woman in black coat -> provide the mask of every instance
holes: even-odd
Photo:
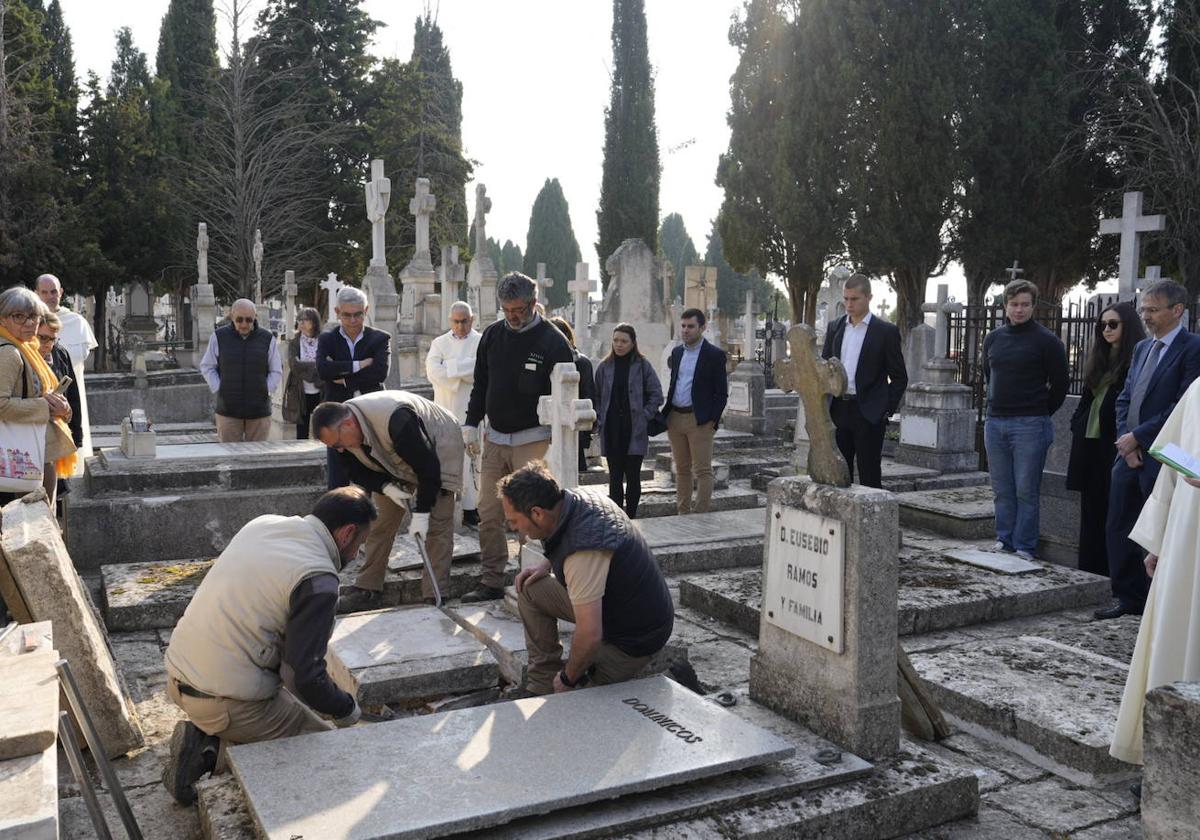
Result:
[[[1115,406],[1117,398],[1123,388],[1134,348],[1145,336],[1144,328],[1132,302],[1121,302],[1103,310],[1095,326],[1095,339],[1086,361],[1083,393],[1071,421],[1072,443],[1065,487],[1080,492],[1080,525],[1078,567],[1093,574],[1109,576],[1105,532],[1112,468],[1117,455],[1115,441],[1117,436]]]

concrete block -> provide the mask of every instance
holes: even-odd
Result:
[[[901,524],[907,528],[914,528],[927,530],[950,537],[967,540],[994,537],[995,531],[994,501],[991,488],[986,485],[943,490],[929,490],[898,494]]]
[[[1182,840],[1187,837],[1194,837],[1200,826],[1200,764],[1196,761],[1200,751],[1200,683],[1179,683],[1152,689],[1147,695],[1144,713],[1144,768],[1142,807],[1142,821],[1147,840]]]
[[[0,840],[59,840],[58,781],[57,746],[55,742],[39,753],[0,761],[0,832]]]
[[[0,656],[0,762],[29,755],[36,755],[53,746],[57,740],[59,704],[59,684],[55,665],[59,657],[57,651],[49,648],[17,656]]]

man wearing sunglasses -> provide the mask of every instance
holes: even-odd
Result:
[[[270,427],[271,405],[270,395],[282,380],[282,367],[277,343],[271,333],[257,325],[255,304],[246,298],[235,301],[230,310],[230,323],[216,330],[210,338],[200,369],[212,392],[217,395],[215,418],[219,441],[224,442],[266,441]]]

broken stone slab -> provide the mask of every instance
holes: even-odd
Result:
[[[388,569],[395,571],[418,570],[423,569],[424,565],[414,540],[402,531],[397,536],[388,561]],[[479,540],[475,533],[456,533],[454,533],[452,563],[478,562],[480,554]]]
[[[267,837],[340,837],[375,838],[431,837],[501,825],[517,819],[732,772],[789,758],[796,748],[782,738],[745,721],[662,676],[541,698],[532,698],[265,743],[231,747],[229,757],[262,834]],[[404,786],[381,785],[377,769],[400,762],[407,768]],[[332,753],[355,756],[349,764],[328,762]],[[306,767],[301,777],[286,770],[290,767]]]
[[[53,622],[57,649],[71,665],[83,699],[89,710],[100,738],[111,758],[122,755],[143,744],[142,734],[108,646],[107,634],[89,595],[73,565],[61,538],[57,523],[43,499],[30,494],[3,507],[0,546],[10,574],[32,619]]]
[[[898,625],[900,636],[966,627],[1102,603],[1110,596],[1106,579],[1064,567],[1038,562],[1038,572],[1016,576],[1003,574],[946,560],[920,546],[907,544],[899,555]],[[761,597],[761,569],[744,569],[687,578],[680,581],[680,602],[755,636],[758,632]]]
[[[58,731],[59,695],[58,675],[54,664],[59,660],[58,651],[48,648],[17,656],[0,656],[0,761],[38,754],[56,744]]]
[[[338,618],[331,637],[326,658],[332,678],[344,690],[356,696],[360,704],[372,706],[413,701],[431,697],[463,693],[496,685],[500,675],[499,665],[480,641],[438,608],[421,605],[353,614]]]
[[[1081,785],[1130,776],[1132,768],[1111,757],[1108,752],[1128,671],[1089,652],[1072,650],[1071,646],[1034,636],[1022,636],[1010,639],[969,642],[933,652],[911,654],[910,659],[939,707],[959,721],[963,729],[981,739],[999,742],[1008,749]]]
[[[36,754],[0,761],[0,840],[59,840],[59,828],[57,742]]]
[[[1000,574],[1011,575],[1023,574],[1043,571],[1043,564],[1026,560],[1013,554],[975,549],[958,549],[945,552],[944,556],[950,559],[992,571]]]
[[[485,645],[499,665],[501,675],[507,682],[517,686],[524,686],[528,662],[527,649],[522,621],[504,606],[504,601],[479,604],[463,604],[447,609],[447,614]],[[559,630],[566,657],[574,625],[560,620]]]
[[[1144,713],[1144,768],[1142,811],[1143,825],[1147,838],[1183,838],[1200,828],[1200,765],[1196,762],[1200,751],[1200,683],[1177,683],[1152,689],[1147,695]]]
[[[190,560],[175,562],[109,564],[102,567],[105,618],[108,629],[113,632],[173,628],[183,614],[193,595],[212,565],[213,560]]]
[[[966,540],[983,539],[994,536],[995,530],[994,499],[990,486],[978,485],[959,488],[917,491],[898,494],[901,523],[903,527],[927,530],[949,537]]]

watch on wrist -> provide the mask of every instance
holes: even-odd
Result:
[[[590,677],[587,671],[586,671],[573,681],[569,679],[565,666],[559,673],[559,679],[562,684],[569,688],[581,688],[587,685],[590,681]]]

